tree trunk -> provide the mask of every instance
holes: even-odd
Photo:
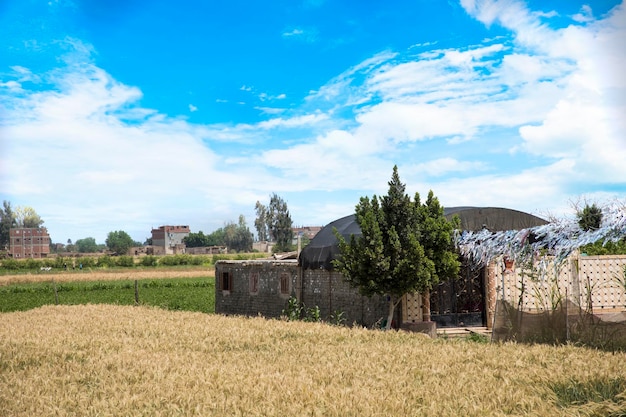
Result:
[[[398,304],[403,300],[404,296],[404,295],[400,296],[388,296],[389,298],[389,308],[388,312],[387,321],[385,328],[387,330],[391,329],[393,321],[395,309]]]
[[[387,322],[385,328],[387,330],[391,329],[396,303],[393,296],[389,296],[389,304]]]

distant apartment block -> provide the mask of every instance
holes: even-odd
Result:
[[[10,228],[9,255],[15,258],[45,258],[50,252],[50,237],[46,228]]]
[[[153,254],[172,254],[185,253],[185,246],[182,240],[190,234],[189,226],[185,225],[186,226],[160,226],[159,228],[151,230],[152,239]]]

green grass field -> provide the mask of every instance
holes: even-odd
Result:
[[[0,312],[24,311],[50,304],[56,304],[57,297],[59,305],[99,304],[135,305],[135,280],[118,280],[109,281],[60,282],[62,283],[44,282],[15,284],[0,287]],[[138,286],[139,304],[159,307],[171,310],[195,311],[209,313],[214,313],[215,290],[213,277],[201,277],[197,278],[151,279],[138,280]]]

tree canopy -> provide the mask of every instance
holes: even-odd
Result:
[[[293,223],[286,202],[274,192],[270,197],[269,206],[265,206],[257,201],[255,209],[257,214],[255,225],[260,240],[267,240],[260,238],[266,237],[276,243],[274,250],[277,252],[285,252],[293,249],[293,233],[292,229]]]
[[[108,235],[105,241],[106,246],[116,255],[125,255],[131,247],[133,247],[135,243],[131,237],[124,231],[111,231]]]
[[[40,228],[44,222],[41,218],[32,207],[26,206],[18,206],[15,210],[16,227],[31,228]]]
[[[14,213],[11,207],[11,203],[5,200],[3,203],[3,208],[0,212],[0,250],[8,247],[10,239],[10,229],[17,226]]]
[[[602,211],[595,203],[590,206],[587,204],[581,211],[577,212],[578,223],[581,229],[585,231],[596,230],[600,228],[603,216]]]
[[[356,207],[355,214],[356,220],[360,227],[362,235],[357,238],[353,235],[348,243],[338,232],[334,233],[339,241],[340,257],[333,262],[335,268],[342,273],[347,281],[364,295],[371,296],[376,294],[389,296],[389,307],[387,329],[391,326],[395,307],[405,294],[412,292],[426,292],[441,280],[456,277],[460,266],[457,255],[454,251],[452,236],[455,224],[444,217],[443,209],[431,190],[425,203],[421,203],[419,193],[415,194],[413,201],[405,191],[405,186],[400,180],[396,165],[394,167],[388,194],[380,199],[375,194],[372,198],[362,197]]]
[[[270,199],[267,216],[268,225],[268,229],[272,239],[276,243],[275,252],[288,251],[292,249],[293,234],[292,227],[292,222],[286,201],[285,201],[275,193],[273,193]]]
[[[253,236],[248,227],[244,216],[240,214],[237,225],[233,222],[228,223],[224,228],[224,243],[229,249],[238,252],[249,252],[252,250]]]
[[[259,241],[267,241],[269,238],[268,226],[267,217],[267,207],[258,201],[256,201],[255,209],[257,216],[255,220],[255,228],[257,232],[257,236]]]
[[[93,253],[98,251],[99,247],[98,245],[93,237],[88,237],[77,240],[74,245],[79,253]]]
[[[248,252],[252,250],[253,236],[248,227],[244,216],[240,215],[237,223],[229,222],[223,227],[216,230],[207,236],[201,230],[197,233],[191,233],[184,239],[184,244],[188,247],[226,246],[231,250],[238,252]]]

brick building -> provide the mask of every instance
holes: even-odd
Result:
[[[219,314],[229,314],[255,316],[261,314],[266,317],[279,318],[290,297],[295,297],[308,308],[318,306],[322,319],[329,320],[333,313],[340,311],[347,324],[357,323],[368,326],[374,325],[381,317],[385,317],[388,307],[386,299],[380,296],[369,298],[361,295],[345,281],[340,273],[321,269],[314,270],[308,269],[304,270],[298,266],[298,260],[220,260],[215,264],[216,276],[215,311]]]
[[[220,261],[215,264],[216,278],[215,308],[217,313],[278,317],[292,295],[308,308],[318,306],[322,319],[329,320],[334,312],[341,311],[348,324],[357,323],[368,327],[384,321],[388,312],[388,303],[384,296],[365,297],[347,283],[339,272],[333,270],[332,262],[339,254],[335,231],[339,232],[348,241],[352,235],[361,236],[361,231],[353,214],[337,220],[322,228],[300,254],[298,261]],[[425,311],[433,322],[442,327],[491,325],[495,309],[495,284],[499,282],[494,274],[487,274],[486,267],[475,270],[465,265],[460,271],[459,278],[441,283],[423,298],[421,294],[409,294],[395,311],[394,321],[398,325],[418,323],[429,319],[423,315]],[[450,218],[456,215],[460,218],[462,230],[518,230],[545,224],[545,220],[520,211],[498,208],[454,207],[445,209],[445,215]]]
[[[46,257],[50,252],[50,237],[46,228],[10,228],[9,255],[14,258],[41,258]]]
[[[182,240],[191,233],[188,225],[180,226],[167,226],[160,226],[159,228],[151,230],[152,238],[152,243],[154,254],[176,254],[185,252],[185,246]]]

